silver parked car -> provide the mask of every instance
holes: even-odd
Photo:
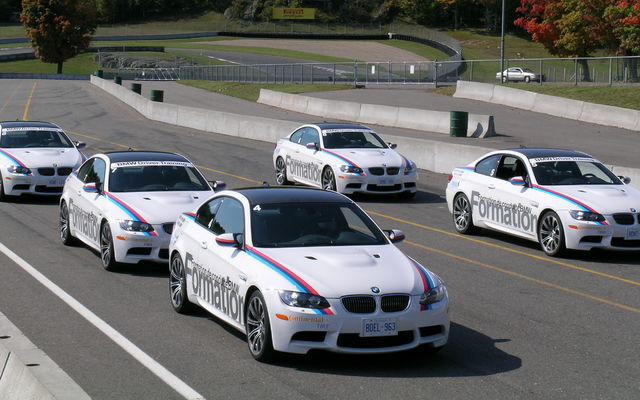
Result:
[[[496,78],[499,82],[501,79],[503,83],[510,81],[522,81],[528,83],[531,81],[544,81],[544,76],[533,71],[527,68],[515,67],[509,67],[501,73],[499,71],[496,75]]]

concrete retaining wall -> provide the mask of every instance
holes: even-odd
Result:
[[[640,111],[591,103],[552,96],[497,85],[458,80],[454,97],[471,99],[494,103],[575,120],[631,130],[640,131]]]
[[[257,103],[260,103],[301,113],[316,115],[328,119],[333,119],[353,121],[365,124],[371,124],[449,134],[450,124],[450,112],[444,112],[383,105],[366,104],[344,101],[329,100],[262,89]],[[476,114],[469,114],[467,137],[489,137],[495,135],[494,120],[492,116]]]
[[[0,313],[0,370],[0,399],[7,400],[53,400],[58,399],[81,400],[90,400],[89,395],[85,392],[41,350],[28,340],[4,315]]]
[[[166,103],[153,102],[111,81],[91,76],[91,82],[132,107],[149,119],[211,132],[274,143],[280,138],[285,136],[302,124],[298,122],[256,117],[195,108]],[[466,165],[486,153],[495,149],[415,138],[385,135],[384,140],[398,144],[398,151],[415,162],[419,168],[439,173],[450,173],[453,168]],[[307,109],[321,111],[330,107],[346,110],[345,114],[359,108],[357,103],[324,100],[309,102],[310,97],[302,96],[288,97],[278,96],[278,92],[266,91],[264,99],[281,104],[296,103],[300,108],[307,104]],[[631,177],[633,186],[640,189],[640,169],[612,166],[608,166],[617,174]],[[400,122],[409,117],[405,111],[399,110],[397,115]]]

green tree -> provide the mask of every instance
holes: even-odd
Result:
[[[616,45],[619,53],[626,56],[640,55],[640,2],[636,1],[622,0],[616,0],[605,9],[604,18],[610,26],[611,39]],[[627,58],[624,62],[625,66],[630,73],[630,78],[635,81],[638,81],[638,58]]]
[[[36,57],[44,62],[57,64],[57,73],[61,74],[64,61],[73,57],[88,47],[96,28],[96,9],[93,0],[22,0],[23,11],[20,17],[26,31],[26,35],[30,38]]]

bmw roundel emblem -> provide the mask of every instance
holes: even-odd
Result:
[[[376,294],[380,292],[380,289],[377,287],[371,287],[371,291]]]
[[[634,208],[630,208],[630,211],[634,213],[636,212],[636,209]]]

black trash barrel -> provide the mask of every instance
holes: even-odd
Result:
[[[114,76],[113,80],[115,84],[121,85],[122,83],[122,77],[118,76]]]
[[[450,136],[457,137],[467,137],[468,121],[468,112],[460,111],[450,111]]]
[[[163,102],[164,93],[163,90],[151,90],[150,93],[150,100],[153,101],[159,102]]]
[[[103,70],[100,69],[96,71],[96,76],[100,78],[103,78]]]
[[[131,90],[138,94],[141,94],[142,86],[141,88],[141,83],[131,83]]]

